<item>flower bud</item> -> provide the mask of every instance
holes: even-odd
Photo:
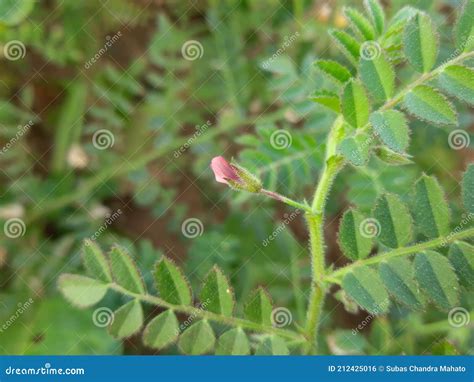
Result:
[[[254,193],[259,193],[262,189],[262,185],[260,180],[246,169],[234,163],[229,163],[226,159],[221,156],[213,158],[211,162],[211,168],[214,173],[217,182],[224,183],[236,190],[242,190]]]

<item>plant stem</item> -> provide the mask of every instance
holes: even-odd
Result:
[[[305,333],[308,340],[308,344],[304,350],[305,353],[317,353],[317,335],[324,303],[325,293],[322,282],[324,276],[325,270],[324,221],[324,212],[328,195],[335,178],[344,165],[342,158],[339,157],[336,152],[337,146],[343,135],[343,121],[340,116],[334,123],[328,137],[326,149],[325,163],[322,170],[319,181],[314,194],[311,210],[306,215],[310,239],[310,245],[312,269],[312,282],[311,293],[308,306]]]
[[[282,195],[278,193],[268,190],[264,189],[260,189],[260,194],[264,195],[291,206],[296,208],[307,212],[311,212],[312,211],[310,207],[306,204],[300,203]]]
[[[167,302],[159,297],[148,294],[138,294],[130,291],[122,287],[115,283],[109,283],[109,288],[122,294],[139,300],[143,302],[182,313],[188,314],[190,316],[217,322],[232,327],[239,327],[264,333],[273,334],[295,341],[304,342],[306,341],[303,336],[294,331],[264,325],[251,321],[239,318],[220,315],[194,306],[176,305]]]
[[[409,255],[429,249],[439,247],[451,243],[455,241],[474,236],[474,228],[470,228],[461,232],[453,233],[444,237],[440,237],[432,240],[412,245],[412,246],[405,247],[392,250],[373,257],[357,261],[339,269],[327,275],[323,281],[337,284],[336,280],[341,280],[343,276],[358,266],[375,264],[400,256]]]

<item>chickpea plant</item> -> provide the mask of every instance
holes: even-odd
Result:
[[[465,241],[474,236],[474,227],[464,224],[459,229],[451,230],[450,211],[444,191],[434,177],[422,174],[414,185],[410,208],[395,194],[380,195],[369,217],[351,207],[341,218],[338,237],[341,250],[351,263],[338,269],[326,264],[324,234],[325,209],[334,179],[345,165],[365,166],[372,154],[392,165],[402,165],[411,162],[406,151],[409,145],[409,119],[414,118],[438,125],[458,125],[456,111],[448,96],[472,105],[474,101],[473,47],[474,2],[468,0],[460,10],[453,33],[452,53],[448,60],[435,66],[438,56],[438,38],[435,25],[428,15],[411,7],[405,7],[388,22],[381,6],[376,0],[365,0],[366,15],[350,7],[344,12],[350,23],[350,31],[334,30],[329,33],[353,67],[329,60],[318,60],[314,65],[335,82],[341,91],[318,90],[310,99],[335,111],[338,115],[327,137],[325,158],[311,203],[299,202],[265,189],[258,178],[237,164],[228,162],[222,157],[213,158],[211,166],[217,181],[237,190],[270,197],[304,211],[310,238],[311,272],[312,283],[305,322],[282,329],[272,321],[273,300],[262,287],[248,297],[240,316],[235,315],[236,305],[231,284],[217,265],[211,269],[199,293],[195,295],[180,268],[166,256],[159,260],[153,271],[158,295],[148,293],[139,270],[124,249],[115,246],[107,255],[92,241],[85,242],[83,261],[89,276],[65,274],[59,278],[59,289],[72,304],[85,308],[97,304],[110,289],[130,298],[128,302],[116,311],[109,330],[116,338],[126,338],[139,332],[144,325],[143,303],[165,310],[147,323],[143,331],[143,343],[151,348],[162,349],[176,342],[179,350],[186,354],[313,354],[320,353],[317,340],[325,299],[336,284],[350,300],[372,314],[387,313],[392,300],[396,300],[414,310],[421,310],[428,302],[445,311],[460,305],[460,295],[473,286],[474,246]],[[474,215],[474,164],[466,169],[462,182],[462,195],[465,211]],[[413,72],[413,79],[404,86],[397,83],[396,69],[408,65]],[[183,329],[178,318],[181,314],[195,319]],[[223,333],[216,339],[215,326]]]

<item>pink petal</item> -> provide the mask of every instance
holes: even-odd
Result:
[[[231,165],[227,162],[225,158],[221,156],[217,156],[212,159],[211,164],[211,168],[214,173],[216,181],[222,183],[228,184],[228,180],[240,181],[240,179],[236,172]]]

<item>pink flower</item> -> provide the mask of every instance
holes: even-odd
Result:
[[[211,164],[211,168],[214,173],[216,181],[222,183],[226,184],[230,184],[228,180],[240,183],[241,179],[235,169],[225,158],[221,156],[217,156],[212,159]]]

